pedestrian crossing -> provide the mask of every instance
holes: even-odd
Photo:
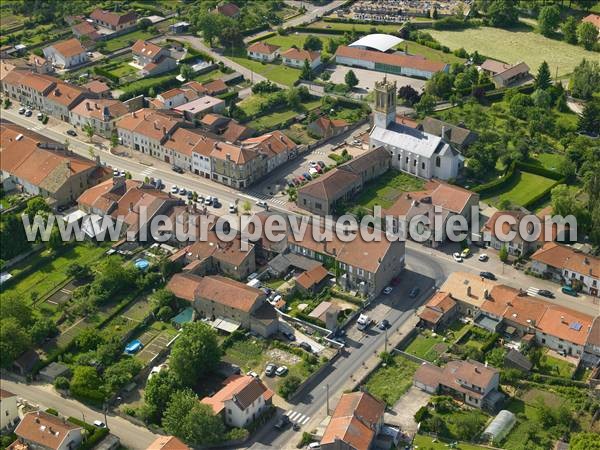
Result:
[[[310,418],[310,417],[303,414],[299,412],[291,410],[289,410],[283,415],[285,415],[289,418],[292,423],[296,423],[299,425],[304,425],[309,422]]]
[[[526,291],[529,296],[539,296],[538,292],[539,294],[540,289],[531,287],[526,290],[528,291]]]
[[[279,198],[275,198],[269,195],[253,191],[248,191],[248,194],[261,200],[267,201],[271,203],[280,205],[285,206],[287,203],[287,201],[283,199]]]
[[[148,167],[141,172],[141,176],[142,178],[149,177],[151,176],[155,169],[151,167]]]

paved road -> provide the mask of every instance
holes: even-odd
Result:
[[[34,384],[25,384],[2,378],[1,387],[32,403],[37,404],[43,409],[51,408],[55,409],[65,416],[71,416],[91,423],[95,420],[105,421],[104,413],[90,408],[74,400],[62,397],[54,391],[50,385]],[[106,418],[107,424],[111,432],[119,437],[126,447],[133,450],[143,450],[159,436],[145,428],[137,426],[122,418],[109,413]]]

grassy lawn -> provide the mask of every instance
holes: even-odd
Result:
[[[489,203],[493,203],[497,204],[504,200],[508,200],[512,205],[525,205],[536,196],[547,189],[555,183],[555,180],[531,173],[519,171],[513,178],[511,182],[506,185],[504,191],[491,196],[482,196],[482,199]]]
[[[565,158],[564,155],[557,153],[542,153],[534,156],[534,161],[539,163],[545,168],[549,170],[557,170],[561,165]]]
[[[125,61],[114,67],[109,70],[109,72],[115,76],[120,78],[123,77],[133,74],[137,72],[137,70],[129,64],[129,61]]]
[[[148,89],[151,87],[159,85],[167,80],[173,79],[177,75],[179,74],[179,70],[177,68],[175,71],[171,71],[166,73],[162,75],[146,78],[134,81],[121,86],[120,89],[126,92],[135,90],[140,89]]]
[[[280,53],[290,48],[294,45],[298,47],[298,48],[302,48],[307,37],[312,36],[308,34],[298,33],[288,35],[284,36],[278,35],[271,37],[265,40],[267,43],[280,46]],[[314,36],[318,37],[323,43],[323,48],[326,49],[328,41],[332,39],[332,35],[323,35],[315,34]]]
[[[319,21],[310,25],[310,27],[319,28],[325,28],[337,30],[351,31],[353,29],[359,32],[371,32],[372,28],[376,28],[379,33],[397,32],[401,28],[400,24],[396,25],[392,24],[381,24],[377,25],[365,24],[356,24],[340,23]]]
[[[486,447],[460,442],[455,446],[450,447],[450,444],[455,442],[454,440],[450,440],[439,438],[434,438],[430,436],[419,434],[417,434],[414,439],[414,444],[415,448],[420,448],[430,450],[446,450],[449,448],[453,448],[459,450],[480,450],[486,448]]]
[[[405,40],[396,47],[397,50],[403,51],[407,50],[409,54],[420,55],[426,58],[436,61],[440,61],[448,64],[457,63],[464,63],[465,59],[457,56],[451,53],[445,53],[439,50],[433,49],[424,45],[422,45],[416,42]]]
[[[231,347],[227,349],[224,358],[225,360],[242,368],[243,371],[254,370],[260,369],[262,371],[263,367],[266,362],[266,356],[265,352],[267,348],[265,341],[257,339],[247,339],[249,340],[236,341]]]
[[[64,282],[69,278],[66,272],[69,266],[74,263],[86,265],[90,265],[102,256],[106,250],[106,246],[98,246],[86,243],[82,243],[72,247],[60,256],[55,258],[51,256],[45,251],[40,254],[28,258],[21,264],[11,271],[14,276],[29,266],[40,263],[38,262],[41,260],[47,261],[32,273],[3,291],[4,294],[13,294],[23,298],[29,298],[34,291],[39,297],[42,297],[60,284]]]
[[[436,360],[438,356],[442,353],[442,347],[446,347],[441,336],[437,335],[433,336],[430,331],[426,331],[416,336],[416,337],[404,351],[408,353],[432,362]]]
[[[217,69],[204,73],[200,74],[194,77],[193,79],[198,82],[203,83],[209,82],[221,78],[223,74],[219,71]]]
[[[371,375],[367,381],[366,386],[368,391],[377,398],[385,402],[389,406],[394,405],[401,396],[412,386],[414,374],[418,368],[417,364],[401,356],[394,356],[394,363],[385,367],[381,366],[375,371]]]
[[[300,69],[293,68],[279,64],[264,64],[257,61],[251,60],[244,56],[235,56],[231,57],[227,56],[231,59],[241,65],[275,82],[291,87],[295,81],[299,78],[301,71]]]
[[[283,109],[260,117],[248,123],[248,126],[257,130],[275,127],[276,125],[284,122],[303,112],[292,109]],[[308,112],[319,107],[322,102],[319,100],[302,103]]]
[[[551,437],[547,430],[540,426],[537,417],[537,408],[519,399],[513,398],[504,407],[517,415],[517,422],[514,427],[506,437],[502,443],[502,448],[511,449],[516,449],[523,448],[523,444],[528,441],[530,435],[530,431],[533,427],[537,431],[536,436],[537,440],[551,440]]]
[[[277,279],[264,283],[267,287],[268,287],[275,290],[277,289],[286,282],[284,279]]]
[[[102,52],[109,53],[122,48],[132,45],[138,40],[146,40],[154,37],[154,34],[147,31],[137,30],[130,33],[124,34],[108,40],[106,41],[106,45]]]
[[[499,28],[481,27],[479,28],[456,31],[426,30],[442,44],[451,48],[452,50],[463,47],[469,52],[477,50],[480,54],[514,64],[520,61],[526,62],[534,74],[542,61],[547,61],[554,76],[558,68],[558,76],[564,76],[571,73],[573,69],[584,58],[591,60],[597,59],[597,54],[577,46],[568,44],[562,41],[547,38],[531,31],[504,30]]]
[[[375,205],[379,205],[383,208],[390,208],[398,197],[404,192],[419,190],[423,188],[424,182],[416,177],[394,170],[388,170],[385,174],[367,183],[356,199],[355,204],[367,209],[372,210]]]
[[[540,363],[538,367],[539,372],[546,375],[557,376],[566,378],[570,378],[573,373],[575,366],[569,362],[547,355],[545,355]]]
[[[307,145],[316,142],[316,140],[309,136],[305,125],[299,124],[293,124],[291,127],[283,131],[284,133],[298,144],[303,144]]]

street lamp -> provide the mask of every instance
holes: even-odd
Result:
[[[326,390],[326,414],[329,415],[330,408],[329,407],[329,384],[327,384],[322,388]]]

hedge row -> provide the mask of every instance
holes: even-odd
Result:
[[[484,91],[488,91],[492,90],[496,87],[495,86],[493,82],[489,82],[489,83],[471,86],[466,88],[457,90],[457,93],[463,96],[467,96],[472,94],[471,93],[476,89],[483,89]]]
[[[124,92],[119,96],[119,100],[124,101],[139,95],[148,95],[148,91],[152,88],[157,92],[167,90],[179,86],[180,82],[176,78],[176,74],[172,73],[170,77],[165,77],[166,74],[162,74],[155,77],[150,77],[135,81],[126,85],[121,88]],[[156,82],[155,78],[160,79]]]
[[[103,68],[97,66],[93,68],[94,73],[101,76],[106,78],[113,82],[118,84],[119,82],[119,77],[114,75],[114,74],[107,70]]]
[[[256,33],[263,31],[264,31],[270,28],[269,24],[262,24],[262,25],[246,30],[241,33],[244,36],[249,36]]]
[[[580,381],[558,377],[544,375],[538,374],[531,374],[530,379],[531,381],[544,384],[550,384],[554,385],[572,387],[585,388],[589,387],[587,383]]]
[[[103,440],[109,433],[109,428],[101,428],[93,426],[74,417],[69,417],[67,420],[70,422],[83,428],[88,432],[88,436],[86,438],[79,448],[82,450],[90,450]]]
[[[494,180],[484,184],[472,188],[472,191],[481,194],[488,194],[496,190],[502,186],[506,183],[511,180],[515,173],[516,162],[513,162],[506,172],[500,177]]]
[[[292,32],[306,33],[313,34],[323,34],[340,35],[344,35],[348,30],[341,30],[321,28],[304,26],[298,26],[300,27],[295,27],[288,29]]]
[[[247,44],[252,44],[256,42],[268,39],[277,35],[277,33],[275,32],[272,32],[268,33],[259,37],[257,37],[247,41]]]
[[[368,24],[372,25],[376,28],[377,26],[381,26],[382,24],[381,22],[352,19],[333,17],[322,17],[324,22],[336,23],[353,24]],[[402,25],[399,23],[398,28],[400,29]]]
[[[562,175],[555,171],[547,169],[538,165],[533,164],[525,162],[518,162],[517,167],[523,171],[528,172],[548,178],[555,180],[560,180],[564,177]]]

